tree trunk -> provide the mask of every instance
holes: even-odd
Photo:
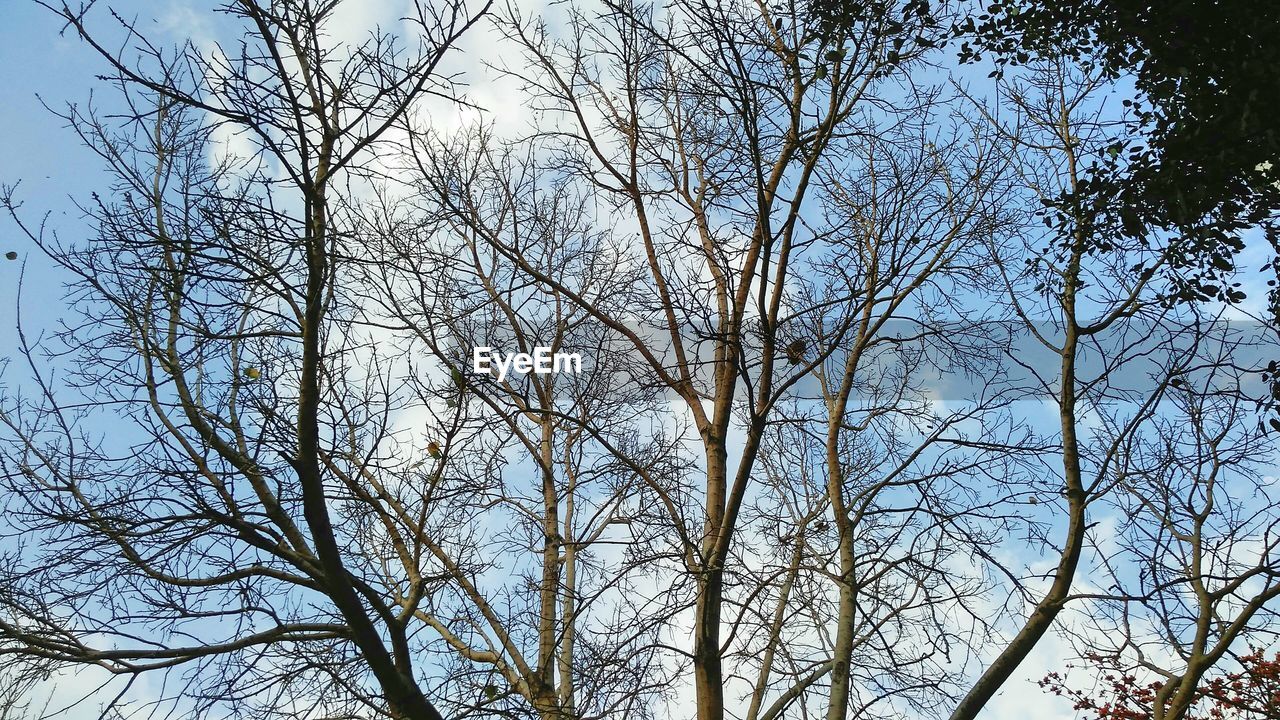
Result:
[[[720,629],[723,594],[723,580],[722,549],[719,542],[723,527],[727,480],[727,452],[723,436],[715,436],[713,431],[703,438],[707,445],[707,484],[706,513],[698,591],[695,609],[694,646],[693,659],[698,720],[724,720],[724,693],[722,667]]]

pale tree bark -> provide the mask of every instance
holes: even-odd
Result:
[[[892,257],[915,241],[930,249],[910,272],[885,302],[890,315],[934,272],[942,272],[950,248],[1001,231],[991,216],[991,158],[980,155],[970,176],[932,178],[946,199],[945,221],[924,237],[881,238],[874,227],[838,241],[819,246],[830,255],[818,261],[811,228],[807,227],[803,208],[838,201],[843,152],[859,150],[852,138],[877,129],[854,120],[857,108],[875,96],[877,81],[911,62],[886,60],[893,32],[872,24],[847,39],[858,51],[841,51],[766,8],[717,8],[677,5],[673,17],[660,20],[638,5],[618,4],[600,18],[571,14],[565,41],[555,41],[535,22],[513,15],[498,22],[509,38],[524,47],[529,61],[503,68],[530,88],[530,102],[556,110],[572,130],[549,128],[526,157],[484,132],[458,138],[415,137],[410,148],[424,183],[459,225],[454,233],[474,236],[543,290],[579,308],[648,366],[640,375],[682,401],[697,439],[696,501],[692,505],[668,478],[644,476],[681,548],[681,567],[692,585],[690,663],[698,718],[723,718],[728,706],[724,627],[743,623],[743,608],[725,617],[727,578],[742,571],[736,541],[768,421],[781,397],[848,337],[842,331],[824,337],[804,362],[781,366],[783,326],[807,312],[795,303],[830,301],[796,296],[797,268],[821,264],[835,274],[864,243]],[[626,218],[600,231],[608,257],[625,277],[608,299],[600,297],[599,285],[558,276],[528,255],[537,245],[508,231],[494,218],[507,216],[486,199],[518,195],[528,174],[539,174],[547,186],[566,184],[594,188],[601,204]],[[848,611],[840,624],[840,660],[818,664],[787,698],[803,697],[833,667],[842,667],[837,684],[846,698],[856,616]],[[751,693],[750,710],[772,718],[788,704],[768,703],[759,686]],[[942,162],[906,132],[900,140],[917,144],[918,154],[905,159],[923,166]],[[893,200],[906,213],[915,200],[905,191]],[[827,58],[823,75],[807,63],[814,55]],[[864,287],[838,289],[861,299]],[[771,671],[761,670],[756,682],[769,684]],[[770,659],[776,638],[763,644]]]
[[[643,5],[610,4],[601,18],[570,14],[568,39],[560,44],[521,16],[503,17],[498,26],[527,52],[528,66],[505,68],[531,88],[531,100],[554,108],[573,126],[572,135],[548,133],[546,151],[562,158],[570,176],[600,187],[610,205],[626,212],[639,244],[633,262],[644,272],[630,292],[640,310],[625,315],[600,307],[579,287],[569,286],[525,260],[519,247],[492,232],[486,219],[465,201],[467,179],[460,177],[437,188],[442,202],[452,204],[471,229],[532,278],[578,306],[624,341],[647,363],[652,380],[683,401],[697,435],[701,469],[696,521],[674,501],[666,501],[670,522],[682,539],[683,567],[693,585],[690,661],[699,719],[718,720],[726,715],[723,629],[726,573],[733,572],[735,540],[770,408],[796,375],[776,368],[778,327],[789,312],[784,303],[803,230],[802,211],[832,142],[886,68],[884,27],[866,27],[857,53],[840,53],[804,32],[795,18],[766,6],[716,7],[679,3],[661,20]],[[833,69],[823,86],[801,55],[829,53]],[[670,235],[673,222],[687,228],[688,243]],[[423,174],[433,176],[458,161],[452,157]],[[711,343],[693,343],[691,333],[707,333]],[[656,332],[638,332],[636,320]],[[731,437],[740,417],[741,438]],[[739,200],[743,211],[725,211]]]
[[[494,678],[476,682],[477,708],[484,711],[530,711],[547,719],[609,714],[643,702],[664,676],[647,669],[651,629],[634,617],[618,623],[612,617],[620,597],[631,591],[630,564],[608,557],[614,547],[638,540],[632,526],[643,475],[660,473],[656,463],[618,465],[615,446],[638,444],[633,420],[654,403],[653,393],[617,375],[634,363],[607,343],[582,311],[555,293],[534,288],[524,271],[477,240],[475,231],[455,218],[423,223],[436,206],[425,183],[421,187],[397,188],[365,218],[379,263],[370,266],[365,279],[380,302],[378,323],[408,334],[425,357],[436,359],[452,392],[450,400],[480,435],[440,443],[440,462],[453,473],[479,475],[463,490],[475,521],[456,523],[430,546],[435,560],[461,591],[449,599],[436,597],[433,608],[414,606],[412,611],[445,636],[462,672]],[[602,249],[583,227],[583,198],[564,188],[539,194],[532,178],[509,166],[502,176],[509,186],[487,185],[475,213],[487,221],[487,230],[522,248],[523,261],[563,283],[595,286],[605,300],[619,287]],[[477,375],[471,368],[473,347],[520,353],[573,351],[588,357],[579,373]],[[483,580],[476,567],[513,574],[510,584]],[[545,203],[554,203],[557,213],[540,212]],[[487,452],[492,458],[482,466],[474,460]],[[524,537],[528,544],[505,540],[503,536]],[[458,157],[455,169],[467,168],[467,159]],[[423,385],[424,397],[437,392]]]
[[[1057,372],[1045,386],[1056,390],[1063,526],[1061,540],[1051,545],[1056,562],[1047,587],[1033,594],[1029,613],[956,706],[951,720],[972,720],[1008,680],[1051,628],[1070,598],[1086,543],[1090,506],[1100,498],[1123,441],[1138,431],[1163,393],[1164,385],[1139,389],[1140,396],[1127,398],[1140,410],[1119,424],[1112,440],[1087,460],[1081,436],[1081,388],[1098,388],[1105,379],[1081,375],[1078,364],[1085,342],[1097,346],[1108,331],[1160,317],[1151,277],[1167,263],[1167,258],[1144,248],[1124,248],[1133,253],[1114,263],[1139,261],[1136,267],[1119,274],[1108,258],[1096,262],[1093,249],[1106,239],[1106,226],[1095,208],[1080,202],[1089,154],[1103,152],[1105,125],[1098,120],[1093,94],[1104,84],[1101,78],[1074,72],[1066,62],[1049,62],[1010,84],[1008,96],[1016,113],[1014,121],[989,120],[1009,139],[1011,161],[1026,184],[1030,202],[1057,210],[1056,222],[1048,223],[1047,248],[1033,252],[1021,281],[1035,277],[1038,290],[1048,294],[1051,325],[1040,325],[1045,311],[1015,289],[1015,276],[1002,265],[1014,310],[1026,334],[1057,357]],[[1107,373],[1116,375],[1140,360],[1142,351],[1126,339],[1108,348]],[[1061,335],[1056,340],[1047,328]]]

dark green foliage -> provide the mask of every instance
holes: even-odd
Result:
[[[1007,68],[1047,57],[1066,57],[1115,78],[1132,80],[1135,98],[1124,102],[1130,117],[1102,160],[1092,167],[1077,197],[1060,197],[1046,212],[1047,221],[1060,224],[1067,241],[1066,209],[1088,203],[1097,214],[1099,228],[1085,228],[1077,239],[1104,253],[1116,241],[1161,242],[1168,261],[1169,300],[1191,302],[1219,300],[1234,303],[1245,299],[1239,282],[1232,282],[1247,230],[1260,228],[1275,252],[1261,270],[1273,276],[1268,282],[1271,317],[1280,325],[1280,237],[1275,223],[1280,204],[1280,5],[1271,0],[1089,0],[995,0],[980,14],[952,27],[962,62],[992,59],[997,76]],[[1259,408],[1272,416],[1280,412],[1280,380],[1273,365],[1262,377],[1270,386],[1270,397],[1259,398]],[[1273,416],[1268,425],[1280,432],[1280,423]]]
[[[1074,200],[1104,207],[1109,227],[1085,241],[1107,245],[1109,233],[1131,239],[1163,237],[1170,262],[1173,298],[1190,301],[1218,299],[1237,303],[1244,295],[1230,282],[1246,229],[1263,227],[1274,244],[1278,241],[1272,224],[1280,203],[1280,6],[1270,0],[1173,0],[1157,3],[1135,0],[996,0],[982,13],[954,26],[962,61],[993,60],[998,70],[1046,57],[1067,57],[1114,77],[1132,79],[1136,98],[1126,102],[1131,118],[1103,161],[1093,167],[1083,191],[1094,197]]]

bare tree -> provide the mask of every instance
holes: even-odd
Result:
[[[634,573],[646,567],[632,557],[651,541],[640,516],[651,495],[639,478],[668,472],[670,445],[659,432],[641,432],[642,421],[654,415],[655,391],[635,382],[634,362],[577,305],[531,280],[456,216],[441,214],[427,192],[384,202],[369,216],[372,262],[367,263],[368,296],[381,305],[375,322],[406,334],[422,356],[438,361],[442,384],[452,387],[450,404],[469,406],[469,421],[499,432],[507,470],[476,475],[464,498],[440,507],[440,518],[455,529],[432,531],[431,553],[455,591],[451,598],[435,597],[433,610],[414,610],[439,631],[471,673],[499,676],[486,684],[490,712],[500,696],[513,695],[507,708],[530,707],[542,718],[649,716],[648,697],[660,693],[670,676],[654,659],[654,629],[626,612],[622,596],[638,592]],[[592,197],[564,185],[540,186],[538,174],[512,156],[495,157],[491,174],[469,164],[473,154],[457,148],[455,172],[474,177],[468,198],[482,204],[472,209],[491,232],[520,249],[522,259],[559,283],[591,289],[595,303],[618,303],[612,295],[628,281],[611,261],[615,251],[590,223]],[[580,372],[483,375],[472,371],[474,347],[530,354],[540,347],[553,354],[572,349],[585,363]],[[476,454],[447,434],[440,444],[444,460]],[[510,576],[510,583],[482,583],[477,565]],[[411,155],[419,172],[427,172],[424,154]],[[440,389],[424,387],[423,397],[441,396]],[[484,134],[463,141],[488,142]]]
[[[577,309],[641,361],[631,374],[681,401],[696,434],[690,472],[675,477],[644,471],[645,463],[623,456],[658,498],[675,551],[664,574],[688,579],[687,608],[663,609],[678,637],[685,621],[693,640],[687,652],[700,718],[720,718],[733,711],[725,696],[744,682],[751,717],[775,717],[812,688],[836,688],[827,712],[842,718],[849,708],[849,668],[857,634],[886,652],[885,667],[915,663],[916,691],[924,692],[930,667],[924,660],[902,661],[878,632],[918,608],[926,614],[943,598],[898,602],[877,618],[855,618],[855,561],[849,551],[861,522],[845,479],[856,432],[848,397],[867,356],[889,345],[881,329],[888,319],[915,309],[913,293],[954,291],[983,273],[971,250],[1001,232],[998,158],[982,142],[969,153],[925,129],[938,96],[901,94],[893,79],[927,50],[923,45],[898,53],[897,34],[920,30],[901,8],[867,18],[848,36],[831,39],[807,31],[798,10],[751,4],[717,6],[677,3],[661,14],[638,4],[610,4],[599,17],[570,9],[563,34],[509,10],[497,25],[526,50],[527,62],[502,68],[525,86],[545,121],[528,157],[513,165],[510,151],[482,134],[463,142],[424,137],[410,149],[427,188],[460,226],[455,233],[474,236],[546,294]],[[760,567],[759,548],[741,538],[759,494],[762,446],[784,398],[830,360],[836,377],[825,377],[824,418],[831,435],[820,504],[796,507],[787,521],[775,514],[773,537],[783,538],[777,566]],[[566,277],[529,257],[539,240],[510,230],[508,204],[492,200],[562,184],[593,189],[606,226],[598,226],[607,265],[619,269],[608,289],[581,277]],[[829,572],[844,596],[833,608],[808,576],[821,551],[805,548],[816,518],[828,510],[836,517],[845,551]],[[974,471],[969,464],[938,461],[931,472],[912,467],[909,476],[926,494],[918,513],[950,518],[931,522],[934,542],[944,542],[963,510],[938,506],[928,479]],[[803,657],[790,646],[804,634],[837,633],[838,642]],[[810,630],[784,634],[783,622],[804,603],[814,615]],[[885,408],[896,400],[885,379],[886,397],[871,399],[868,415],[914,413]],[[774,462],[781,487],[803,481],[804,473]],[[894,446],[879,459],[912,466],[916,457]],[[907,518],[895,542],[911,547],[916,529]],[[803,284],[812,275],[824,276],[822,291],[805,294]],[[776,609],[764,617],[756,603],[766,597]],[[922,442],[938,441],[959,416]],[[520,179],[534,172],[541,185],[524,186]],[[973,593],[957,582],[947,597]],[[729,652],[745,663],[725,671]],[[879,438],[867,442],[893,446],[904,440]],[[936,554],[930,565],[939,572],[946,562]]]
[[[71,107],[64,117],[115,174],[112,191],[84,207],[98,234],[86,244],[66,244],[24,220],[10,191],[3,200],[18,224],[50,257],[77,278],[74,293],[83,320],[61,332],[65,378],[79,395],[71,400],[54,384],[35,342],[22,347],[36,381],[34,396],[8,396],[3,412],[5,485],[10,497],[6,536],[36,541],[7,558],[3,653],[97,666],[127,677],[153,671],[178,673],[182,711],[195,715],[218,708],[240,715],[442,717],[430,698],[433,673],[416,655],[413,614],[396,606],[400,595],[421,599],[435,580],[412,571],[388,584],[381,567],[387,552],[413,553],[426,540],[403,520],[434,502],[436,489],[413,470],[392,417],[401,404],[390,366],[363,363],[371,344],[343,278],[358,246],[341,222],[344,192],[388,130],[424,94],[452,92],[436,67],[482,10],[459,3],[417,4],[402,36],[379,30],[354,47],[333,42],[329,35],[337,3],[241,1],[221,8],[246,26],[237,48],[162,50],[117,15],[126,42],[118,53],[90,28],[84,10],[52,6],[72,31],[106,58],[129,112],[121,119]],[[215,161],[215,133],[247,139],[251,153]]]
[[[1277,620],[1271,603],[1280,593],[1275,490],[1262,472],[1276,445],[1256,422],[1255,402],[1239,391],[1252,369],[1239,367],[1232,359],[1249,339],[1219,338],[1217,358],[1207,358],[1182,369],[1167,415],[1145,436],[1130,442],[1115,481],[1124,491],[1115,500],[1129,519],[1122,532],[1122,554],[1139,572],[1112,572],[1115,608],[1125,642],[1109,648],[1108,656],[1119,658],[1122,650],[1131,650],[1137,667],[1153,673],[1161,683],[1152,708],[1152,720],[1174,720],[1186,716],[1208,671],[1244,652],[1245,643],[1261,644],[1274,635]]]
[[[899,104],[891,125],[863,134],[842,148],[846,166],[820,179],[827,218],[806,255],[811,264],[789,306],[795,311],[785,350],[788,362],[806,366],[813,357],[811,388],[802,386],[795,401],[775,410],[764,461],[771,474],[786,478],[768,493],[772,505],[826,518],[816,525],[795,517],[796,554],[791,571],[814,576],[792,600],[779,602],[776,618],[794,612],[791,631],[817,647],[805,653],[803,641],[783,641],[797,684],[771,689],[767,662],[752,692],[752,713],[771,691],[778,693],[762,717],[776,717],[792,703],[816,703],[827,718],[931,712],[946,705],[962,678],[947,667],[951,647],[972,647],[988,626],[976,604],[989,588],[982,553],[1002,540],[994,530],[1008,525],[1006,497],[984,491],[994,478],[1014,475],[1019,455],[1037,451],[1032,434],[1011,421],[997,377],[1002,338],[977,317],[963,317],[954,297],[984,290],[996,278],[985,271],[983,242],[1006,233],[1008,219],[999,209],[1004,183],[998,147],[963,121],[943,135],[931,114],[948,103],[935,94],[917,105]],[[959,378],[970,378],[980,392],[955,392]],[[793,532],[775,510],[769,519],[789,538]],[[777,622],[766,637],[779,644]],[[968,627],[955,620],[968,615]]]
[[[86,11],[52,7],[110,63],[124,114],[71,106],[63,117],[114,174],[115,185],[82,205],[94,237],[68,244],[24,212],[10,187],[1,198],[17,227],[72,276],[73,317],[53,337],[20,335],[29,376],[1,401],[0,651],[15,687],[32,687],[60,668],[93,666],[129,679],[103,712],[271,717],[648,718],[670,715],[688,690],[696,719],[977,717],[1071,606],[1116,644],[1079,633],[1078,644],[1161,677],[1159,720],[1183,717],[1201,678],[1243,641],[1272,630],[1274,514],[1254,456],[1271,446],[1250,424],[1239,366],[1218,327],[1171,301],[1185,270],[1174,251],[1114,231],[1124,214],[1086,199],[1091,171],[1117,158],[1104,78],[1067,61],[1044,61],[999,80],[995,106],[968,101],[934,62],[948,19],[922,3],[629,2],[555,6],[535,18],[510,5],[490,17],[506,51],[492,69],[517,85],[533,117],[528,135],[501,136],[481,123],[442,133],[421,112],[429,99],[463,102],[440,62],[489,6],[416,3],[405,27],[348,47],[331,39],[338,2],[236,0],[222,8],[247,28],[238,47],[160,49],[122,19],[126,52],[89,29]],[[580,373],[472,372],[474,353],[484,346],[505,353],[579,353]],[[127,696],[134,678],[163,675],[167,694],[151,703]],[[1097,528],[1118,517],[1118,541]]]
[[[1117,161],[1114,130],[1122,126],[1116,108],[1105,101],[1111,80],[1099,72],[1064,59],[1037,63],[1000,84],[1006,112],[987,116],[1009,141],[1012,166],[1024,183],[1029,217],[1044,220],[1042,232],[1028,236],[1020,269],[1017,257],[993,251],[993,264],[1003,273],[1014,313],[1030,340],[1026,345],[1052,358],[1052,371],[1043,371],[1031,358],[1021,361],[1057,407],[1059,470],[1037,494],[1060,520],[1060,539],[1042,538],[1054,566],[1041,588],[1024,587],[1030,610],[951,715],[954,720],[974,718],[1055,623],[1068,602],[1098,600],[1078,571],[1083,564],[1108,566],[1118,555],[1108,550],[1111,538],[1089,536],[1103,507],[1146,505],[1150,486],[1134,495],[1134,448],[1150,441],[1173,451],[1184,423],[1201,427],[1191,408],[1222,403],[1207,385],[1193,391],[1181,374],[1190,367],[1228,369],[1231,355],[1204,356],[1223,346],[1218,328],[1175,300],[1191,269],[1181,262],[1177,243],[1161,244],[1120,232],[1126,212],[1089,193],[1089,184],[1106,160]],[[1204,645],[1185,675],[1170,673],[1161,697],[1179,695],[1178,713],[1185,712],[1190,693],[1205,668],[1222,654],[1205,656]],[[1153,548],[1134,563],[1109,568],[1116,581],[1173,561],[1182,554],[1172,543]],[[1139,533],[1163,536],[1179,522],[1158,512],[1140,519],[1127,512]],[[1238,412],[1218,416],[1224,436],[1247,432],[1248,421]],[[1197,480],[1182,507],[1193,516],[1212,507],[1191,510],[1208,480]],[[1202,473],[1184,468],[1187,457],[1174,453],[1163,456],[1169,472]],[[1254,537],[1258,528],[1239,527],[1243,536]],[[1223,653],[1237,634],[1226,633]],[[1204,613],[1216,602],[1203,598]],[[1112,637],[1130,638],[1112,628]],[[1256,597],[1260,608],[1269,594]]]

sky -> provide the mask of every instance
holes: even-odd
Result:
[[[48,212],[48,230],[70,240],[78,239],[88,229],[79,221],[73,198],[84,200],[108,179],[99,162],[43,103],[55,109],[87,101],[103,68],[101,59],[72,35],[59,35],[61,25],[50,11],[25,0],[0,0],[0,185],[19,185],[15,196],[24,203],[24,219],[35,224]],[[0,218],[0,255],[14,250],[20,257],[15,261],[0,260],[0,357],[15,355],[19,272],[25,272],[22,296],[23,320],[33,330],[54,325],[63,309],[61,283],[65,277],[19,233],[7,218]],[[1076,717],[1067,704],[1044,693],[1033,682],[1062,667],[1066,650],[1052,634],[1044,641],[990,706],[985,716],[994,720],[1012,720],[1030,717],[1057,720]],[[182,31],[202,31],[193,3],[131,0],[111,3],[124,14],[159,18],[152,27],[176,39]],[[503,102],[502,91],[477,84],[469,95],[478,104],[503,110],[487,117],[511,128],[521,123],[520,109]],[[371,0],[348,6],[361,9],[360,17],[353,17],[349,27],[358,33],[361,22],[394,20],[393,1]],[[86,691],[97,682],[93,672],[66,676],[59,680],[61,690]],[[480,60],[500,61],[501,57],[483,58],[473,53],[459,60],[460,67],[476,72]],[[66,717],[93,717],[91,703]],[[144,695],[148,690],[145,682],[136,690]],[[100,94],[109,108],[109,91]],[[0,388],[7,380],[0,375]]]
[[[102,72],[96,57],[75,39],[59,35],[60,25],[49,11],[25,0],[6,0],[0,8],[0,185],[18,185],[15,198],[24,201],[27,216],[36,222],[48,211],[52,227],[73,233],[80,229],[75,221],[79,214],[70,198],[87,196],[96,182],[105,178],[93,157],[64,127],[65,123],[42,105],[42,100],[55,108],[88,99],[95,72]],[[59,277],[50,263],[6,220],[0,224],[0,254],[15,251],[20,259],[0,263],[0,347],[13,347],[17,279],[25,263],[25,300],[27,308],[56,308],[61,294]],[[37,323],[49,319],[49,314],[36,312]]]

